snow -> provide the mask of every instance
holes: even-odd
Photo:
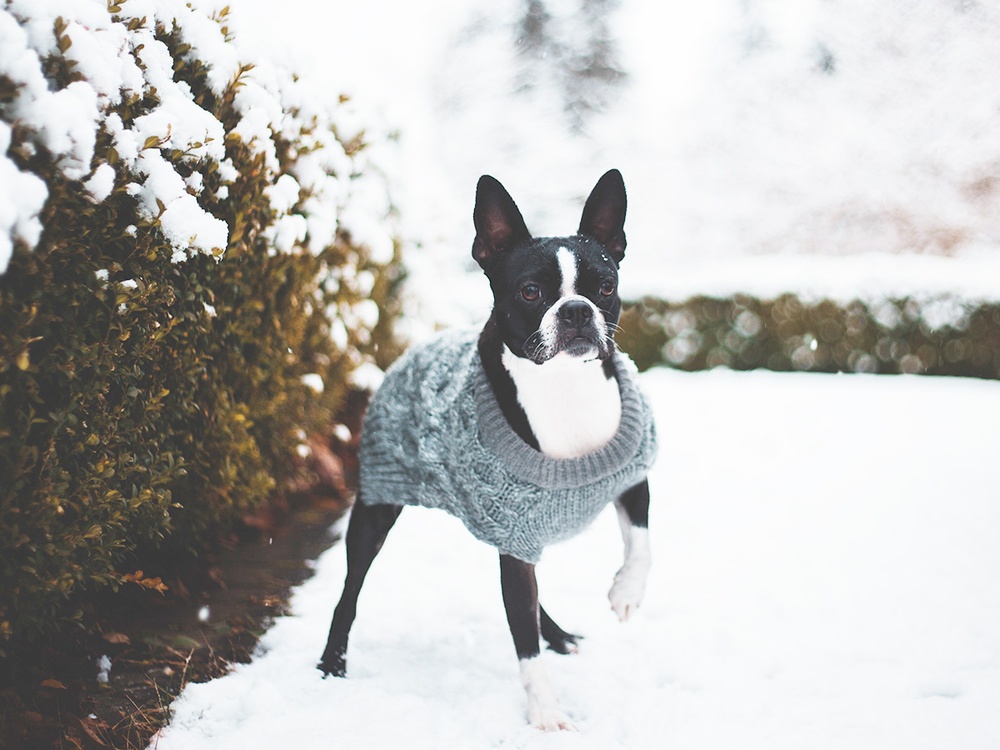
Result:
[[[221,2],[174,0],[129,0],[110,7],[105,0],[9,0],[0,11],[0,76],[14,85],[14,96],[0,108],[0,274],[5,272],[16,245],[33,249],[41,235],[40,213],[48,194],[43,180],[20,171],[10,153],[13,122],[21,135],[17,146],[31,153],[49,151],[61,176],[79,182],[90,198],[99,204],[112,193],[117,172],[138,205],[141,218],[159,224],[177,263],[196,253],[223,254],[229,242],[229,226],[198,201],[205,184],[202,173],[215,168],[223,183],[214,197],[225,199],[238,175],[224,148],[227,135],[238,135],[253,152],[264,155],[265,178],[272,180],[273,222],[264,232],[274,252],[321,251],[338,241],[338,232],[354,233],[372,244],[374,258],[392,259],[394,229],[383,176],[376,168],[380,150],[376,145],[363,154],[348,155],[332,128],[350,140],[360,119],[341,103],[326,100],[292,71],[274,66],[263,52],[268,46],[248,47],[230,36]],[[234,106],[240,118],[231,134],[212,113],[198,105],[187,82],[175,78],[174,63],[166,44],[156,37],[157,27],[170,28],[202,64],[210,89],[220,96],[232,87]],[[62,86],[46,77],[43,60],[61,51],[72,70],[83,78]],[[126,98],[139,96],[153,102],[152,109],[127,124],[111,109]],[[276,142],[303,143],[292,175],[281,175]],[[96,151],[100,129],[111,135],[115,154]]]
[[[301,376],[301,382],[314,391],[318,393],[322,393],[325,387],[323,379],[321,375],[317,373],[308,373]]]
[[[109,679],[110,671],[112,664],[110,657],[105,654],[100,656],[97,661],[98,673],[97,678],[97,682],[103,684],[108,683]]]
[[[101,164],[94,171],[90,178],[83,182],[84,186],[91,198],[96,203],[103,202],[111,193],[113,189],[115,176],[114,169],[108,164]]]
[[[185,259],[188,250],[220,253],[227,247],[229,230],[227,223],[201,208],[195,196],[187,192],[185,181],[157,149],[150,148],[142,150],[135,162],[136,172],[145,178],[134,193],[143,216],[158,218],[164,236],[174,249],[174,261],[179,262]]]
[[[12,256],[15,241],[20,241],[33,246],[41,235],[42,227],[38,217],[48,193],[45,183],[35,175],[22,172],[9,159],[0,159],[0,274],[5,272]],[[6,123],[0,122],[0,153],[6,153],[9,146],[11,134],[10,128]]]
[[[304,3],[298,13],[275,14],[264,0],[233,0],[233,26],[249,43],[266,45],[275,59],[324,81],[331,96],[349,93],[369,120],[399,131],[396,160],[386,164],[405,231],[411,309],[426,328],[481,318],[485,284],[455,283],[448,294],[428,295],[420,290],[439,287],[442,269],[470,270],[471,205],[478,175],[492,173],[510,190],[536,234],[563,234],[575,230],[585,194],[607,167],[621,168],[629,191],[628,252],[622,290],[626,296],[798,292],[843,298],[951,294],[976,300],[1000,298],[998,201],[1000,181],[1000,99],[989,72],[1000,65],[1000,7],[989,3],[911,2],[732,0],[706,3],[622,1],[608,15],[626,82],[606,95],[609,107],[588,117],[581,133],[568,132],[556,64],[530,75],[516,44],[515,22],[523,2],[461,3],[456,0],[348,6]],[[550,34],[560,43],[580,38],[581,2],[547,2]]]
[[[172,723],[151,746],[158,750],[274,747],[461,748],[810,748],[993,749],[1000,741],[1000,638],[994,625],[1000,618],[1000,549],[995,542],[1000,506],[993,476],[995,415],[1000,412],[1000,383],[919,377],[713,372],[693,374],[659,370],[640,376],[657,412],[663,450],[651,477],[652,570],[644,605],[625,625],[618,622],[605,598],[623,551],[612,508],[582,536],[548,550],[538,568],[541,601],[561,626],[585,636],[579,655],[542,654],[556,691],[579,732],[546,734],[527,727],[525,697],[501,603],[496,555],[443,512],[406,509],[369,574],[350,643],[348,679],[323,679],[315,668],[345,571],[343,546],[335,545],[316,562],[316,574],[293,594],[290,616],[279,618],[265,636],[254,661],[211,683],[188,686],[172,707]]]
[[[867,253],[847,256],[803,255],[775,255],[741,256],[719,261],[693,261],[677,268],[670,274],[657,274],[642,266],[636,273],[628,256],[623,266],[622,284],[633,298],[646,295],[679,302],[695,294],[723,298],[736,294],[752,295],[762,299],[771,299],[790,292],[796,293],[806,300],[828,299],[845,302],[857,299],[873,303],[888,298],[900,299],[912,296],[922,299],[950,296],[969,302],[1000,300],[1000,255],[960,259],[934,255],[897,256],[884,253]]]

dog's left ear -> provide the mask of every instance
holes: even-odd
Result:
[[[616,169],[611,169],[602,176],[592,191],[585,204],[578,233],[596,240],[610,253],[616,264],[620,264],[625,254],[626,241],[624,226],[627,202],[624,182],[620,172]]]

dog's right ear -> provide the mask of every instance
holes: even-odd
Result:
[[[482,268],[488,272],[501,255],[523,240],[529,239],[530,235],[520,212],[512,198],[499,181],[488,175],[483,175],[477,184],[476,199],[473,216],[476,234],[472,250],[472,255]]]

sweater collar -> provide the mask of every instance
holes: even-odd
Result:
[[[615,375],[620,390],[622,409],[620,426],[615,436],[601,449],[577,458],[565,459],[550,458],[532,447],[518,436],[504,416],[491,388],[477,351],[471,364],[474,368],[474,395],[478,418],[479,438],[484,447],[497,456],[505,468],[518,479],[546,489],[570,489],[583,487],[608,477],[629,464],[641,447],[648,419],[647,409],[626,363],[617,351],[613,356]]]

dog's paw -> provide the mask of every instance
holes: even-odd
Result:
[[[576,726],[562,711],[557,710],[539,714],[531,717],[531,726],[543,732],[573,732],[577,731]]]
[[[639,607],[644,595],[649,566],[640,564],[625,564],[616,575],[608,596],[613,610],[622,622],[627,621]]]
[[[548,680],[542,661],[537,656],[522,659],[520,663],[521,677],[527,695],[529,720],[532,726],[542,731],[575,730],[576,728],[560,708],[558,700]]]
[[[531,701],[529,708],[529,717],[531,725],[537,729],[548,732],[553,731],[577,731],[576,727],[557,705],[543,706]]]
[[[557,653],[565,655],[579,652],[579,643],[582,638],[582,636],[566,632],[548,617],[541,618],[540,634],[548,644],[549,649]]]
[[[334,653],[329,655],[324,654],[321,660],[317,665],[318,669],[323,672],[324,678],[329,676],[340,677],[342,678],[346,676],[346,661],[345,654],[341,653]]]
[[[566,637],[556,638],[546,638],[549,650],[562,655],[567,655],[579,653],[580,648],[579,643],[583,636],[566,634]]]

